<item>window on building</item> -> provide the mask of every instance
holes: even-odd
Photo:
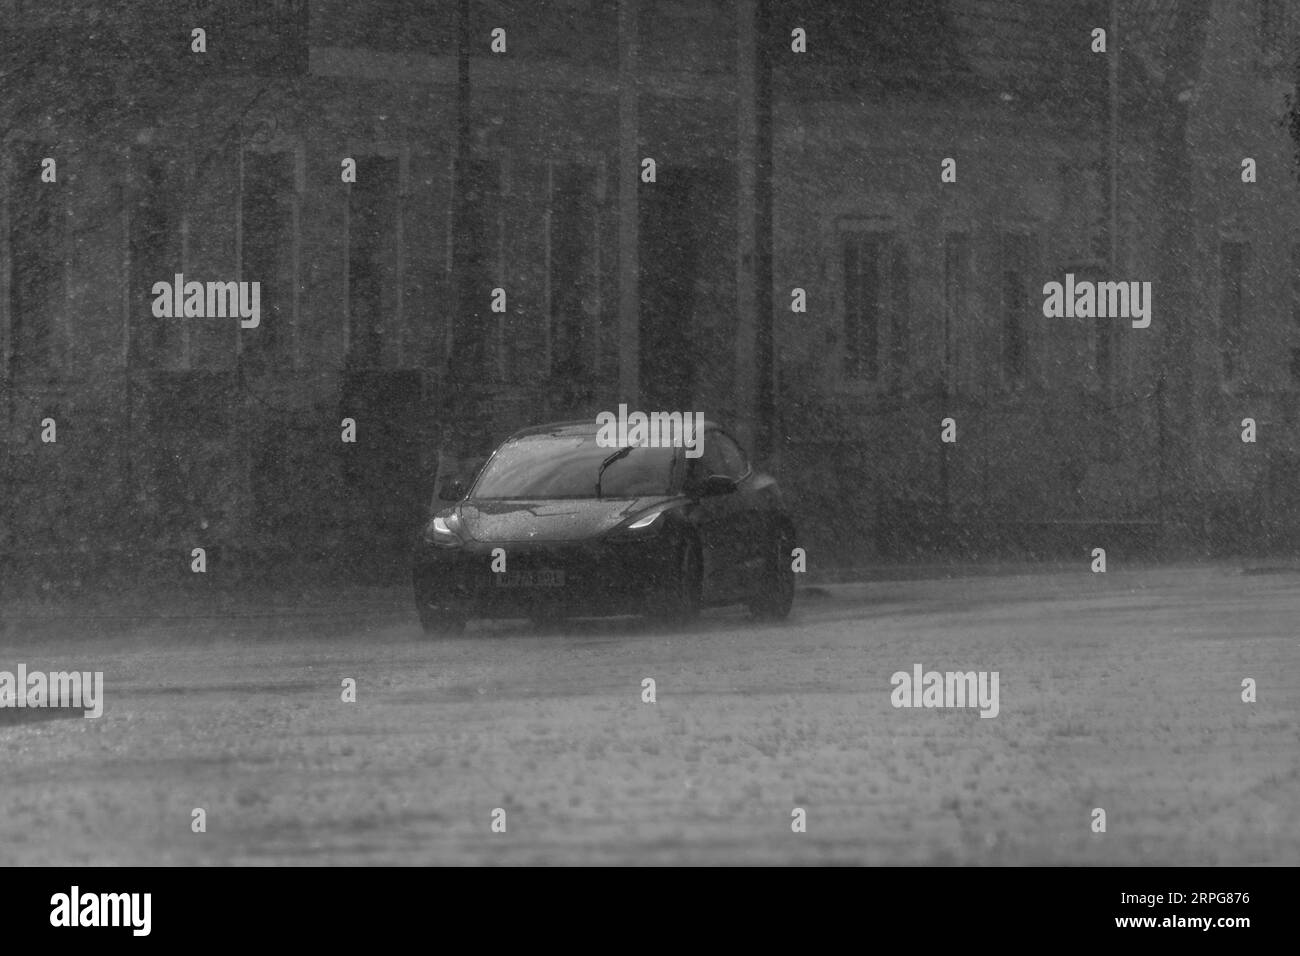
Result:
[[[491,330],[498,327],[491,309],[491,290],[499,286],[502,273],[501,198],[503,187],[502,161],[496,156],[476,156],[469,160],[461,178],[464,195],[456,204],[453,214],[451,239],[454,280],[463,301],[453,304],[451,347],[461,369],[474,371],[477,376],[486,376],[501,364],[496,348],[490,350]]]
[[[1065,261],[1078,262],[1104,260],[1109,258],[1109,207],[1110,203],[1109,176],[1109,158],[1085,161],[1077,160],[1062,164],[1060,168],[1060,200],[1063,217],[1059,234],[1054,237],[1059,246],[1060,255]]]
[[[874,381],[879,375],[880,303],[879,245],[883,237],[871,235],[849,235],[844,238],[843,250],[845,283],[845,353],[846,373]]]
[[[386,339],[393,329],[397,302],[397,223],[400,183],[398,158],[383,156],[357,156],[356,182],[349,186],[348,211],[348,309],[349,329],[347,360],[349,365],[360,369],[385,365]]]
[[[10,341],[12,369],[18,372],[49,366],[53,359],[55,329],[62,306],[64,265],[61,186],[41,181],[41,160],[49,152],[33,144],[15,149],[9,187],[9,245],[11,260],[9,296]]]
[[[1111,389],[1115,384],[1119,366],[1119,340],[1117,330],[1121,327],[1114,316],[1098,316],[1092,319],[1091,339],[1093,384],[1103,390]],[[1083,283],[1097,284],[1108,281],[1109,273],[1105,268],[1097,265],[1089,264],[1074,267],[1076,286]]]
[[[714,277],[718,275],[718,262],[728,246],[716,244],[718,233],[728,236],[734,245],[734,220],[728,220],[725,197],[735,195],[729,173],[718,160],[683,165],[663,164],[658,168],[659,187],[641,190],[637,193],[639,285],[640,295],[639,350],[641,401],[651,408],[689,408],[700,388],[710,387],[702,362],[683,358],[698,355],[702,336],[706,336],[699,319],[716,314]],[[729,232],[723,224],[733,223]]]
[[[184,274],[182,224],[184,213],[184,194],[178,183],[182,162],[173,154],[153,152],[138,158],[139,179],[129,221],[131,364],[146,368],[165,368],[178,362],[183,338],[183,316],[159,318],[153,315],[154,284],[163,281],[172,284],[177,273]]]
[[[909,360],[910,344],[910,270],[906,247],[895,234],[888,232],[856,232],[844,234],[843,241],[845,324],[845,371],[849,376],[875,382],[887,375],[892,385],[897,383]],[[883,367],[882,358],[887,358],[888,366]]]
[[[1095,317],[1094,322],[1094,337],[1095,365],[1098,383],[1103,388],[1109,388],[1113,385],[1115,369],[1115,343],[1114,339],[1115,319],[1111,317]]]
[[[241,189],[241,282],[260,282],[260,323],[256,328],[240,329],[244,354],[252,360],[277,365],[290,362],[292,349],[293,287],[296,280],[294,265],[294,202],[296,193],[293,157],[290,153],[250,151],[244,154]]]
[[[894,243],[890,251],[889,292],[889,318],[891,375],[897,379],[907,367],[910,349],[910,270],[906,250],[901,243]]]
[[[1250,259],[1250,251],[1248,243],[1232,240],[1224,240],[1220,246],[1220,341],[1223,373],[1226,378],[1233,378],[1241,373],[1241,352],[1246,316],[1246,284]]]
[[[1004,381],[1013,388],[1024,384],[1029,371],[1029,351],[1028,324],[1030,320],[1029,305],[1030,238],[1026,233],[1002,233],[1000,244],[1003,366]]]
[[[945,384],[949,391],[956,392],[960,387],[961,351],[965,344],[969,310],[970,270],[970,241],[966,233],[948,233],[944,241],[944,353]]]
[[[588,311],[594,304],[597,279],[594,259],[596,219],[596,170],[590,165],[562,163],[553,165],[551,172],[549,231],[550,355],[552,376],[585,382],[590,374],[594,318]]]

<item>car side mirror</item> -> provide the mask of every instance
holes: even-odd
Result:
[[[465,490],[464,482],[458,479],[451,479],[443,483],[439,490],[438,496],[441,501],[459,501],[464,497],[466,489]]]
[[[711,475],[698,485],[698,496],[702,498],[718,496],[733,493],[737,490],[737,484],[735,480],[723,475]]]

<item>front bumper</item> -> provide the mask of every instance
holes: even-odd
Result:
[[[604,540],[592,542],[470,542],[461,548],[444,549],[420,542],[415,549],[411,568],[416,602],[439,611],[470,617],[499,618],[545,615],[608,615],[640,613],[675,571],[673,542],[670,535],[657,535],[639,540]],[[563,571],[563,586],[546,586],[513,583],[519,572],[550,572]],[[492,570],[492,551],[497,548],[505,549],[507,577]]]

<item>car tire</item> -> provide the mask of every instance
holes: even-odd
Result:
[[[699,547],[693,539],[682,539],[676,548],[671,572],[656,594],[651,616],[661,623],[673,627],[684,626],[696,618],[700,611],[702,591],[702,566]]]
[[[428,637],[447,637],[459,634],[466,628],[466,618],[462,615],[421,602],[417,605],[423,634]]]
[[[791,562],[791,551],[793,547],[793,536],[789,529],[779,529],[768,545],[764,573],[760,576],[761,587],[749,604],[750,611],[757,618],[767,620],[782,620],[788,617],[792,607],[795,588],[795,574]]]

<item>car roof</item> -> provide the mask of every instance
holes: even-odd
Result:
[[[594,419],[571,420],[531,426],[512,433],[507,440],[533,435],[550,433],[573,434],[589,434],[598,431],[600,427]],[[715,422],[706,418],[703,428],[708,429],[721,427]]]

